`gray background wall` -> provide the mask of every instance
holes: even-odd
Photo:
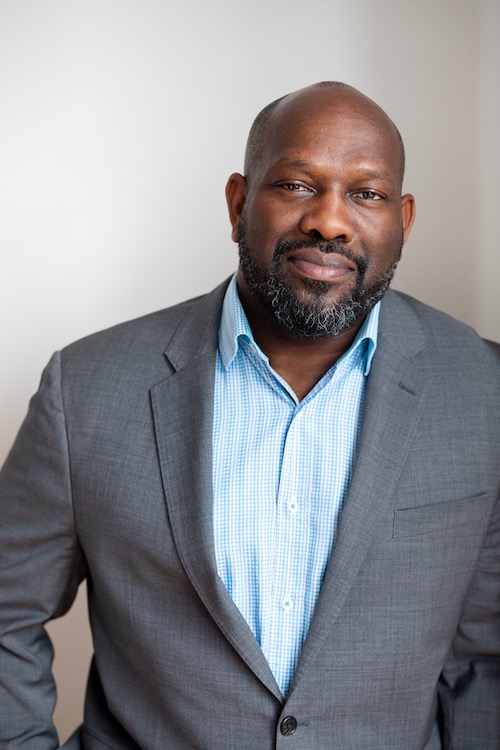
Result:
[[[494,0],[384,0],[347,3],[343,0],[212,0],[1,0],[0,5],[0,254],[0,324],[2,360],[0,375],[0,459],[8,450],[49,353],[82,335],[208,290],[236,267],[236,249],[230,240],[223,195],[226,178],[233,170],[241,170],[246,133],[256,112],[274,98],[318,80],[340,79],[360,88],[385,107],[402,131],[409,155],[405,188],[416,195],[419,216],[394,285],[472,324],[485,336],[500,339],[498,180],[500,169],[500,4]],[[49,626],[56,645],[55,669],[61,696],[55,717],[63,739],[81,718],[82,690],[91,649],[82,594],[68,616]]]

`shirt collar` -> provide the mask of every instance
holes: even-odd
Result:
[[[256,343],[238,294],[235,273],[230,282],[224,298],[219,333],[219,351],[224,369],[228,369],[236,356],[240,345],[240,338],[246,339],[265,362],[269,360]],[[366,318],[349,350],[343,355],[342,359],[347,357],[364,344],[364,376],[369,374],[373,357],[377,347],[378,326],[380,306],[380,301],[372,309]]]

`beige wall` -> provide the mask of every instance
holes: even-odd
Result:
[[[475,325],[485,335],[500,339],[500,310],[497,287],[500,272],[496,182],[499,171],[499,4],[494,0],[384,0],[347,3],[343,0],[258,0],[251,3],[228,0],[173,2],[162,0],[3,0],[0,6],[0,84],[3,102],[0,129],[0,251],[2,255],[0,319],[3,359],[0,374],[0,458],[6,454],[49,353],[79,336],[209,289],[235,268],[236,252],[230,241],[222,194],[228,173],[241,168],[244,143],[252,117],[269,100],[316,80],[341,79],[359,87],[385,107],[402,130],[408,153],[406,188],[416,194],[419,215],[395,285]],[[91,651],[82,597],[67,617],[49,627],[56,644],[55,670],[61,694],[56,719],[63,737],[81,720],[82,687]]]
[[[478,173],[478,192],[475,241],[469,250],[471,265],[477,268],[476,283],[474,291],[474,323],[484,335],[495,340],[500,340],[500,216],[498,194],[498,178],[500,170],[500,4],[497,0],[482,0],[480,4],[481,12],[478,19],[479,43],[478,58],[477,111]],[[474,251],[477,247],[477,259]]]

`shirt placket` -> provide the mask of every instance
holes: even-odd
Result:
[[[308,562],[296,560],[301,551],[297,544],[301,524],[302,506],[305,501],[301,485],[300,458],[300,426],[302,409],[297,407],[290,422],[284,443],[283,454],[276,505],[276,523],[275,530],[272,593],[270,599],[269,627],[266,640],[265,649],[272,670],[282,691],[286,693],[294,671],[301,640],[300,625],[303,619],[302,610],[304,598],[300,580],[296,575],[297,567],[302,568]]]

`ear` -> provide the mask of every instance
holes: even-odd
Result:
[[[405,243],[410,233],[415,217],[415,200],[412,194],[404,194],[401,199],[401,207],[403,231],[403,244]]]
[[[239,225],[241,216],[245,202],[247,189],[246,181],[244,176],[238,173],[233,173],[228,180],[226,187],[226,197],[232,229],[231,237],[234,242],[239,242]]]

